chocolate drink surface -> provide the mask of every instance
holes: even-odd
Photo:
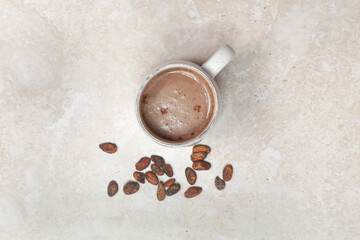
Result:
[[[181,142],[190,140],[196,137],[204,131],[211,121],[214,113],[214,98],[212,90],[207,81],[199,74],[191,70],[183,68],[172,68],[159,73],[151,79],[145,87],[141,96],[140,105],[141,118],[145,126],[152,134],[160,139],[175,142]]]

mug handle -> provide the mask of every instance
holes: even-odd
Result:
[[[202,66],[203,69],[213,78],[215,78],[218,73],[233,59],[236,53],[228,44],[225,44],[225,45],[218,49]]]

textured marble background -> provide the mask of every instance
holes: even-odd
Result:
[[[323,1],[313,0],[278,1],[274,0],[252,1],[102,1],[0,0],[0,239],[297,239],[360,239],[360,2],[356,0]],[[137,91],[152,67],[167,60],[182,59],[202,63],[223,43],[229,43],[238,53],[234,61],[217,77],[223,96],[223,115],[203,142],[214,148],[209,160],[214,164],[210,171],[199,173],[198,183],[204,190],[198,198],[184,199],[183,191],[187,186],[184,174],[185,167],[190,165],[189,156],[191,148],[169,149],[153,143],[138,126],[134,109]],[[182,192],[161,202],[156,201],[155,187],[145,184],[136,195],[126,196],[121,192],[110,199],[106,193],[107,183],[114,178],[121,186],[131,178],[135,163],[142,155],[161,154],[173,165],[176,178],[183,186]],[[221,193],[216,190],[212,182],[227,162],[234,165],[234,178]],[[111,140],[119,145],[118,152],[112,156],[98,149],[98,143]]]

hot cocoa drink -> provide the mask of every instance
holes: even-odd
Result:
[[[148,83],[143,90],[140,102],[140,111],[142,120],[145,126],[153,135],[162,140],[174,142],[182,142],[190,140],[196,137],[204,131],[211,122],[214,112],[214,97],[212,89],[206,79],[197,72],[183,68],[171,68],[163,71],[154,76]]]

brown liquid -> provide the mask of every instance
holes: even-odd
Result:
[[[187,69],[179,68],[173,68],[161,72],[152,78],[146,86],[142,94],[140,104],[141,117],[148,130],[161,139],[170,141],[183,142],[195,138],[204,131],[209,124],[213,116],[214,108],[214,97],[211,89],[208,83],[202,76],[195,72]]]

